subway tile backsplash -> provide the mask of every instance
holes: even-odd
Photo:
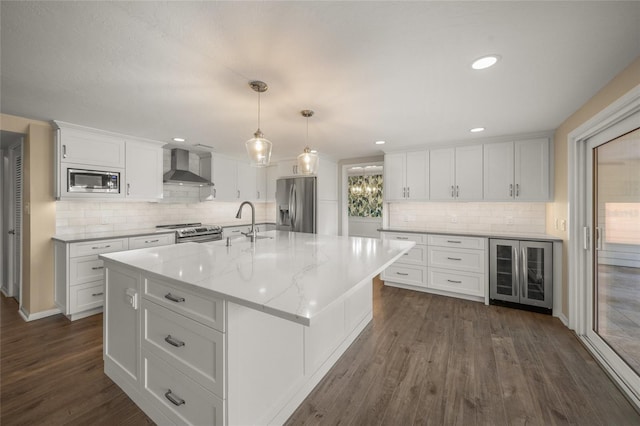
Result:
[[[388,204],[389,225],[390,229],[406,229],[456,231],[540,234],[544,234],[546,230],[546,203],[489,203],[485,202],[471,203],[430,203],[392,203]]]
[[[208,224],[230,225],[247,223],[251,221],[250,207],[244,207],[242,220],[234,218],[241,202],[177,202],[170,203],[123,202],[56,201],[56,234],[60,236],[86,233],[127,231],[136,230],[147,230],[161,224],[200,222]],[[275,203],[254,203],[256,207],[256,222],[275,222]]]

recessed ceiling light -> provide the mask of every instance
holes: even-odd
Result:
[[[381,145],[385,144],[385,141],[381,140],[379,140],[374,143],[377,145]]]
[[[184,138],[178,137],[174,137],[172,140],[175,142],[184,142],[187,140]]]
[[[485,128],[483,127],[477,127],[470,129],[470,132],[475,133],[481,132],[485,130]]]
[[[476,70],[480,70],[488,68],[494,65],[499,61],[500,57],[499,55],[488,55],[477,59],[472,63],[471,67]]]

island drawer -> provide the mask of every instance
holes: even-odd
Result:
[[[82,284],[70,287],[69,294],[69,312],[72,314],[100,307],[103,305],[104,297],[104,280]]]
[[[157,246],[170,245],[175,243],[175,233],[169,234],[154,234],[129,238],[128,242],[130,250]]]
[[[147,351],[143,350],[143,369],[144,373],[143,392],[168,418],[177,424],[204,425],[213,425],[220,426],[224,424],[224,401],[220,398],[205,389],[168,364]]]
[[[381,234],[383,240],[388,240],[409,241],[413,241],[417,244],[422,245],[427,245],[427,235],[423,234],[410,233],[390,232],[382,232]]]
[[[449,270],[440,270],[436,268],[429,268],[429,287],[436,289],[475,296],[484,296],[484,274],[479,274],[460,272],[452,272]]]
[[[469,237],[446,235],[429,235],[428,242],[428,246],[449,247],[454,248],[471,249],[482,250],[486,249],[486,239],[479,237]]]
[[[224,301],[180,287],[168,282],[153,278],[145,278],[143,284],[143,288],[144,297],[158,304],[222,332],[225,332],[224,315]]]
[[[396,262],[396,263],[416,265],[424,266],[427,265],[427,250],[426,246],[416,245],[407,252],[400,258]]]
[[[71,243],[69,249],[69,256],[73,257],[102,254],[126,250],[128,249],[128,239],[111,239],[109,240],[103,240],[86,242],[76,243]]]
[[[427,268],[418,266],[400,265],[394,262],[394,264],[385,269],[381,278],[385,281],[395,282],[420,286],[426,286],[427,280]]]
[[[69,259],[69,285],[71,286],[83,283],[95,281],[103,279],[104,269],[103,261],[98,258],[98,255],[91,255],[87,256],[82,256]]]
[[[224,336],[221,332],[196,322],[148,300],[144,299],[142,303],[143,311],[143,347],[169,363],[198,383],[220,397],[224,398],[223,378],[224,374]]]
[[[480,273],[485,272],[485,252],[480,250],[455,249],[451,249],[429,246],[428,253],[428,262],[430,267],[438,267],[452,269],[459,271],[475,272]]]

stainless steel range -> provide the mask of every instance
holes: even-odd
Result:
[[[203,242],[217,241],[222,239],[222,227],[217,225],[204,225],[200,223],[188,223],[184,224],[157,225],[156,228],[165,229],[176,229],[176,243],[196,242],[205,243]]]

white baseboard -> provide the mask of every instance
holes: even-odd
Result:
[[[56,308],[44,311],[37,312],[32,314],[30,313],[22,306],[19,310],[20,316],[27,322],[41,319],[61,313],[61,311]]]
[[[555,316],[568,328],[570,328],[568,319],[562,312],[558,312],[554,311],[554,316]]]

